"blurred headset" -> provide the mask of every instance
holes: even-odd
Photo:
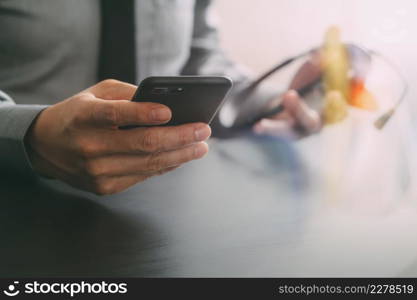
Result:
[[[283,111],[283,105],[278,105],[273,108],[267,108],[264,103],[254,103],[252,96],[257,90],[262,82],[278,71],[286,67],[298,59],[317,56],[320,52],[320,48],[314,48],[283,61],[261,75],[254,81],[235,96],[225,103],[220,119],[222,125],[229,128],[240,129],[251,127],[255,123],[263,118],[269,117]],[[368,49],[351,43],[345,44],[349,57],[350,67],[355,77],[365,78],[368,71],[372,63],[373,58],[377,56],[390,66],[399,77],[403,85],[400,95],[391,108],[381,114],[374,122],[376,129],[382,129],[391,118],[404,99],[408,91],[408,83],[396,65],[384,56],[373,50]],[[314,74],[298,74],[305,79],[302,85],[294,89],[302,96],[321,84],[322,80],[322,74],[321,72]],[[304,72],[301,68],[298,72]]]

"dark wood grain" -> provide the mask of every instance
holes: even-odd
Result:
[[[227,141],[211,141],[211,153],[202,160],[183,167],[174,172],[148,181],[118,195],[100,197],[74,190],[61,183],[47,180],[30,185],[11,180],[3,180],[0,186],[0,277],[29,276],[294,276],[395,275],[406,269],[406,275],[413,275],[416,270],[408,260],[398,268],[390,265],[395,255],[386,256],[386,267],[371,259],[368,266],[369,273],[364,272],[363,265],[371,255],[362,255],[355,250],[344,252],[336,244],[363,242],[363,237],[354,233],[348,234],[349,241],[343,238],[345,226],[337,220],[323,218],[321,213],[315,218],[316,212],[327,211],[318,207],[316,198],[312,197],[312,187],[314,180],[302,149],[308,145],[287,143],[279,140],[254,138],[243,138]],[[340,235],[318,230],[316,225],[340,224]],[[416,241],[405,235],[405,246],[414,246]],[[326,247],[321,254],[320,245]],[[331,245],[336,243],[333,252]],[[382,249],[381,255],[387,252]]]

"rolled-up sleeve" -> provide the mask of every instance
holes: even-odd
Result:
[[[0,92],[0,168],[3,174],[17,175],[22,176],[25,178],[30,178],[36,176],[31,166],[26,150],[24,141],[26,134],[32,123],[41,111],[47,107],[42,105],[16,105],[8,95],[1,91]]]

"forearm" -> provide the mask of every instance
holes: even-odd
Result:
[[[24,139],[29,128],[36,117],[46,106],[36,105],[16,105],[9,96],[0,91],[0,168],[4,174],[13,174],[28,177],[34,176],[34,173],[30,164],[25,148]]]

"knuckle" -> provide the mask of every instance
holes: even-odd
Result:
[[[149,152],[153,152],[158,150],[160,145],[160,139],[159,135],[156,131],[149,129],[148,129],[143,133],[142,142],[142,146],[144,150]]]
[[[139,103],[139,105],[134,105],[133,107],[135,118],[138,120],[136,121],[149,122],[150,120],[150,113],[152,108],[148,107],[150,106],[142,103]]]
[[[103,120],[110,125],[117,125],[119,120],[119,115],[118,111],[117,106],[113,105],[100,105],[100,109],[98,109],[98,119],[102,119]]]
[[[106,175],[106,173],[104,167],[101,163],[94,161],[86,161],[84,165],[84,169],[87,175],[93,178],[97,178]]]
[[[189,144],[190,140],[190,130],[185,128],[180,130],[179,129],[178,136],[178,142],[180,146],[184,146],[188,144]]]
[[[176,160],[176,164],[186,163],[195,159],[194,154],[194,147],[191,146],[186,148],[182,150],[181,149],[180,157],[179,155],[177,162]]]
[[[101,85],[105,87],[112,87],[117,85],[121,82],[115,79],[106,79],[102,81],[98,84]]]
[[[91,111],[91,98],[89,95],[85,94],[80,94],[70,99],[69,98],[68,103],[72,104],[70,106],[71,111],[69,112],[72,116],[72,124],[81,124],[88,120],[89,115],[88,112]]]
[[[156,172],[162,169],[163,169],[164,163],[165,161],[162,155],[163,154],[157,153],[159,154],[152,154],[148,156],[148,161],[147,159],[146,167],[147,171],[154,172]]]
[[[78,102],[87,102],[91,100],[92,99],[92,95],[88,93],[84,92],[78,94],[72,98],[71,97],[71,101]]]
[[[92,189],[95,194],[100,195],[100,196],[113,194],[117,192],[117,191],[114,186],[110,180],[97,180],[93,182],[93,189]]]
[[[100,151],[100,147],[95,143],[94,142],[82,139],[80,139],[77,143],[77,148],[78,152],[82,158],[88,159],[93,157],[97,155]]]
[[[189,147],[188,148],[185,154],[184,153],[184,157],[183,161],[186,162],[193,160],[197,157],[196,156],[195,153],[196,155],[195,147],[191,147],[193,146]]]

